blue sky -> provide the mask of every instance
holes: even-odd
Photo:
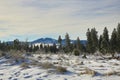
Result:
[[[75,39],[79,36],[81,40],[86,39],[86,32],[88,28],[93,28],[94,26],[101,35],[104,28],[105,27],[107,27],[109,29],[109,33],[110,35],[113,29],[113,28],[117,27],[117,26],[120,21],[120,0],[0,0],[0,40],[5,41],[9,40],[13,40],[17,38],[24,41],[27,39],[31,41],[42,37],[50,37],[55,38],[57,39],[59,35],[62,35],[63,39],[66,32],[69,33],[71,39]]]

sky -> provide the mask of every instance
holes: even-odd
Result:
[[[43,38],[48,37],[55,38],[56,40],[60,34],[64,39],[64,35],[67,33],[69,33],[71,39],[76,39],[76,37],[80,37],[81,40],[85,40],[86,38],[86,33],[88,28],[93,28],[95,27],[98,32],[98,35],[102,34],[104,27],[107,27],[109,31],[109,34],[111,34],[112,30],[117,27],[117,26],[120,21],[120,0],[0,0],[0,40],[4,41],[8,41],[16,39],[16,38],[20,40],[24,41],[27,39],[30,41],[43,37]]]

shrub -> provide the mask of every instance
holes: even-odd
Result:
[[[67,72],[66,68],[65,67],[57,66],[56,70],[57,70],[58,73],[63,73]]]
[[[40,56],[38,56],[39,61],[41,59],[43,58]]]
[[[74,53],[75,56],[79,56],[80,55],[80,51],[78,49],[74,49],[73,53]]]
[[[85,53],[82,57],[82,58],[86,59],[87,58]]]
[[[86,68],[84,73],[81,74],[88,74],[94,76],[95,76],[97,72],[95,72],[95,71],[88,68]]]
[[[29,68],[29,64],[24,62],[24,63],[21,64],[20,67],[25,69],[28,68]]]
[[[45,63],[41,63],[41,66],[46,69],[51,68],[55,67],[54,66],[54,65],[48,62],[43,62]]]
[[[20,51],[11,50],[9,55],[10,55],[12,59],[13,59],[17,62],[21,61],[20,62],[22,61],[23,63],[25,59],[23,56],[23,53]]]
[[[0,57],[2,57],[3,56],[1,50],[0,53]]]
[[[0,52],[0,57],[1,57],[6,55],[7,54],[1,51]]]
[[[103,74],[104,76],[108,76],[115,75],[117,73],[115,71],[111,71]]]

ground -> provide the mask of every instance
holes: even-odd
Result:
[[[98,56],[93,56],[91,55],[87,56],[87,59],[84,59],[80,56],[69,55],[61,54],[35,54],[31,56],[28,56],[24,55],[25,57],[25,61],[23,62],[15,62],[14,59],[2,57],[0,59],[0,80],[57,80],[55,79],[60,80],[120,80],[120,60],[114,59],[103,59],[102,57]],[[66,69],[68,71],[62,72],[58,72],[56,69],[57,66],[60,66]],[[23,66],[23,63],[27,63],[27,67]],[[44,64],[46,64],[48,65],[47,68]],[[53,64],[51,65],[48,64]],[[42,66],[44,65],[44,67]]]

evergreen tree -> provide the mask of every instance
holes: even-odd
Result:
[[[20,50],[21,49],[19,40],[17,39],[15,39],[13,44],[14,46],[15,51],[16,50]]]
[[[43,48],[43,44],[41,42],[40,47],[41,51]]]
[[[120,22],[117,27],[117,52],[120,52]]]
[[[103,38],[102,35],[100,35],[98,43],[98,47],[100,52],[101,52],[102,48],[101,49],[102,39]]]
[[[77,37],[76,44],[77,49],[80,50],[81,48],[80,40],[79,37]]]
[[[87,52],[90,53],[94,53],[92,44],[91,33],[89,29],[88,30],[86,34],[87,38]]]
[[[65,52],[68,52],[66,53],[71,52],[71,48],[70,50],[71,46],[69,35],[70,34],[66,33],[65,38]]]
[[[48,46],[44,45],[44,49],[45,53],[48,53],[49,49],[48,50]]]
[[[61,36],[58,37],[59,49],[63,48],[62,47],[62,40]]]
[[[102,41],[101,43],[102,53],[104,53],[104,54],[109,52],[110,48],[109,39],[108,31],[106,27],[104,29]]]
[[[115,51],[116,53],[117,47],[117,33],[116,29],[114,29],[111,36],[110,43],[110,48],[113,58],[114,56]]]
[[[92,42],[93,52],[96,52],[98,49],[98,37],[97,32],[95,28],[91,29],[91,36]]]
[[[85,52],[85,48],[83,44],[82,45],[78,36],[77,38],[76,43],[77,44],[73,45],[75,49],[79,50],[81,52]],[[75,47],[75,45],[76,45],[76,46]]]
[[[57,48],[55,42],[53,45],[53,52],[56,53],[57,52]]]

